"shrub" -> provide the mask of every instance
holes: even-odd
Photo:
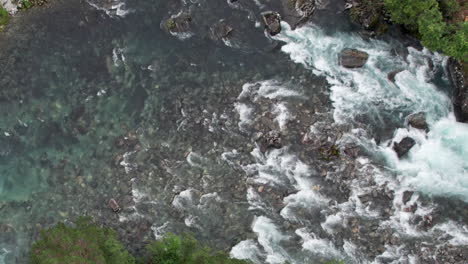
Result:
[[[231,258],[225,253],[219,251],[215,251],[198,243],[193,237],[188,235],[178,236],[170,234],[161,239],[152,243],[147,247],[149,254],[149,259],[148,263],[155,264],[221,264],[219,263],[228,264],[247,264],[248,262],[241,260]]]
[[[10,16],[6,9],[0,6],[0,27],[5,25],[8,24],[10,17]]]
[[[33,244],[31,250],[31,264],[60,264],[64,263],[71,264],[93,263],[98,264],[132,264],[135,262],[132,256],[125,250],[123,246],[116,238],[116,234],[112,229],[100,227],[92,223],[90,218],[81,217],[76,223],[74,227],[67,226],[63,223],[59,223],[54,227],[47,230],[42,230],[40,239]]]
[[[444,15],[447,16],[453,15],[459,8],[458,4],[452,0],[442,0],[440,3],[436,0],[384,0],[385,6],[391,16],[392,21],[403,25],[410,30],[418,34],[421,40],[423,45],[434,51],[439,51],[463,61],[468,61],[468,22],[463,22],[455,24],[453,23],[448,24],[444,19]]]

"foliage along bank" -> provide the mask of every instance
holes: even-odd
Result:
[[[91,218],[83,217],[77,220],[73,226],[60,223],[50,229],[42,230],[39,239],[32,244],[30,255],[30,264],[60,264],[64,263],[71,264],[91,263],[98,264],[133,264],[137,263],[154,264],[249,264],[249,261],[230,258],[228,254],[224,252],[214,250],[201,244],[194,238],[187,234],[179,236],[171,234],[166,235],[163,239],[152,242],[147,246],[145,256],[134,257],[129,253],[118,239],[115,231],[109,228],[102,227],[92,222]],[[341,261],[332,260],[324,264],[345,264]]]
[[[352,7],[350,13],[352,19],[361,24],[367,29],[374,30],[378,33],[383,31],[379,29],[385,29],[386,20],[402,25],[406,29],[421,40],[422,44],[431,50],[441,52],[446,55],[453,57],[463,62],[468,62],[468,23],[464,14],[466,13],[468,2],[460,0],[361,0],[358,4]]]

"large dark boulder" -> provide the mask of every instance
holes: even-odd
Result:
[[[462,65],[455,60],[455,59],[450,58],[448,64],[449,79],[454,87],[454,91],[452,101],[454,106],[454,110],[457,121],[462,122],[468,122],[468,79],[467,81],[468,76],[464,76],[463,69]]]
[[[416,143],[413,138],[408,137],[404,137],[399,143],[395,143],[393,147],[394,150],[397,154],[399,158],[400,158],[406,155],[409,151]]]
[[[347,48],[347,49],[342,50],[339,56],[339,62],[343,67],[350,68],[358,68],[364,66],[367,61],[369,56],[366,52],[360,51],[356,49],[351,49]]]
[[[409,125],[415,128],[423,130],[428,131],[428,125],[426,119],[426,115],[424,112],[420,112],[418,113],[412,114],[408,116],[407,120]]]
[[[270,35],[272,36],[276,35],[281,32],[281,17],[279,13],[277,12],[272,11],[269,11],[261,13],[265,27]]]

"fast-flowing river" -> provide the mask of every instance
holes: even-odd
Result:
[[[455,121],[450,97],[453,89],[448,78],[447,58],[416,46],[392,29],[384,37],[370,38],[349,22],[343,1],[317,1],[312,21],[294,30],[284,21],[281,33],[273,37],[265,34],[260,13],[269,10],[285,11],[287,1],[244,0],[112,1],[55,1],[50,8],[32,10],[13,19],[11,26],[0,35],[0,148],[0,264],[26,263],[29,245],[37,236],[37,231],[61,221],[68,222],[81,215],[92,215],[96,221],[115,228],[134,254],[142,250],[146,241],[159,238],[168,232],[190,232],[208,245],[230,252],[233,257],[251,260],[255,263],[317,263],[340,258],[347,263],[466,263],[468,253],[468,125]],[[338,56],[344,48],[354,48],[370,54],[363,68],[348,69],[339,65]],[[168,19],[187,14],[190,18],[184,32],[168,32]],[[410,136],[415,144],[404,157],[398,158],[393,145]],[[427,130],[408,126],[408,115],[425,112]],[[123,210],[117,215],[107,206],[112,197]],[[217,34],[223,29],[229,29],[229,34]],[[393,71],[394,81],[387,77]]]

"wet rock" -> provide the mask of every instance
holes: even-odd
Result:
[[[110,199],[108,205],[109,203],[109,207],[114,211],[112,212],[118,213],[121,209],[119,205],[118,204],[115,199]]]
[[[414,192],[412,191],[404,191],[403,194],[402,200],[403,204],[406,204],[411,198]]]
[[[341,66],[348,68],[359,68],[363,66],[364,66],[367,61],[369,56],[366,52],[360,51],[356,49],[351,49],[347,48],[347,49],[342,50],[339,56],[339,61]]]
[[[190,14],[181,12],[181,13],[171,17],[164,21],[163,26],[167,31],[174,33],[178,33],[185,32],[189,31],[190,27],[190,23],[192,22],[192,18]]]
[[[393,147],[394,150],[397,154],[399,158],[400,158],[406,155],[409,151],[416,143],[413,138],[408,137],[404,137],[399,143],[395,143]]]
[[[413,114],[409,116],[408,117],[408,124],[413,127],[419,129],[423,130],[428,131],[428,125],[426,121],[426,115],[424,112],[420,112],[418,113]]]
[[[281,17],[279,13],[272,11],[262,12],[262,18],[265,25],[265,27],[270,35],[272,36],[276,35],[281,32]]]
[[[296,11],[301,15],[301,19],[299,22],[299,24],[306,22],[312,15],[314,12],[316,7],[315,6],[315,0],[295,0],[295,7]]]
[[[217,23],[216,23],[210,27],[210,37],[214,40],[226,39],[229,38],[230,34],[232,33],[233,29],[231,26],[227,25],[225,21],[223,20],[221,20]]]
[[[457,121],[462,122],[468,122],[468,85],[467,76],[464,76],[464,71],[463,67],[460,63],[453,59],[449,59],[448,66],[449,78],[451,82],[455,89],[453,95],[452,102],[454,106],[454,110]]]
[[[264,135],[261,135],[258,140],[260,145],[260,150],[263,152],[271,148],[275,148],[278,149],[282,147],[281,136],[280,132],[276,131],[271,131]]]
[[[398,69],[393,71],[390,72],[390,74],[389,72],[387,76],[388,80],[392,82],[393,83],[395,83],[395,76],[399,73],[403,71],[402,69]]]

